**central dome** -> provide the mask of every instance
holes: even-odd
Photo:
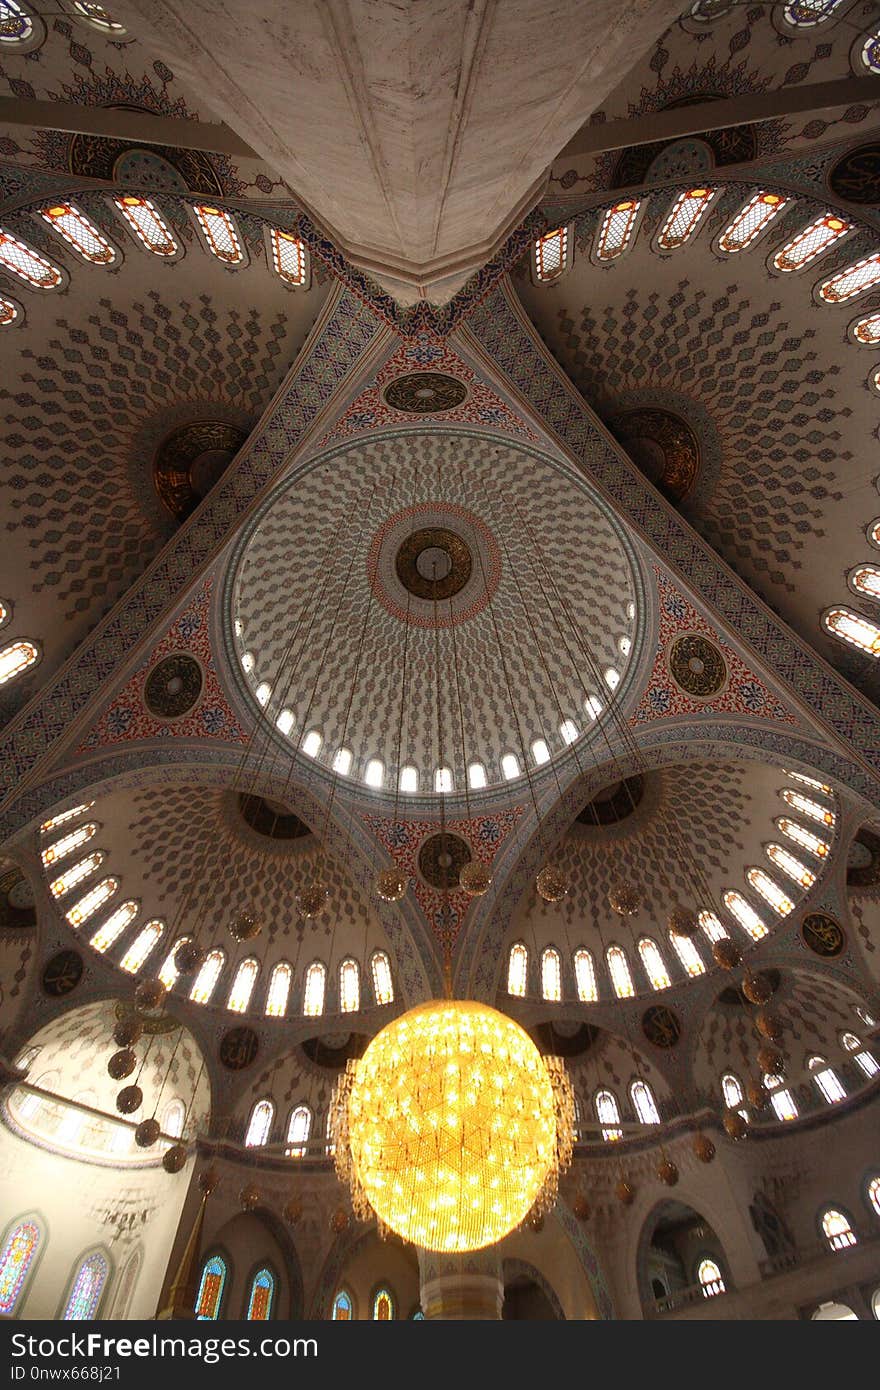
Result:
[[[588,736],[626,673],[636,628],[635,582],[627,543],[594,491],[534,449],[456,432],[433,429],[362,441],[338,450],[279,486],[252,523],[239,549],[230,594],[238,664],[251,697],[295,752],[376,790],[426,794],[481,788],[519,777],[564,753],[568,745]]]

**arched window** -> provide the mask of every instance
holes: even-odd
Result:
[[[743,929],[755,940],[759,940],[768,934],[768,929],[758,914],[741,894],[735,891],[728,891],[722,896],[725,905]]]
[[[453,778],[451,769],[447,767],[439,767],[435,770],[434,785],[435,792],[441,794],[448,794],[452,792],[454,788]]]
[[[876,312],[859,318],[850,328],[851,335],[855,342],[864,345],[876,346],[880,341],[880,313]],[[878,43],[878,54],[880,54],[880,43]]]
[[[570,239],[568,226],[563,226],[545,234],[534,243],[534,265],[536,279],[540,282],[548,282],[556,279],[563,273],[570,263]]]
[[[270,683],[266,681],[262,681],[257,686],[255,690],[255,695],[259,704],[264,707],[267,705],[272,693],[272,687]]]
[[[532,742],[531,749],[534,762],[538,766],[546,764],[550,759],[550,751],[545,739],[541,738],[537,738]]]
[[[375,788],[381,788],[384,783],[384,765],[381,759],[375,758],[369,760],[366,766],[364,774],[364,781],[366,785]]]
[[[628,198],[623,200],[606,210],[595,242],[594,253],[596,260],[607,262],[615,259],[623,253],[630,241],[640,207],[640,200]]]
[[[669,940],[687,974],[691,977],[697,977],[705,972],[704,964],[692,939],[669,932]]]
[[[818,256],[826,251],[840,238],[851,230],[851,224],[836,214],[828,214],[820,216],[787,242],[773,257],[772,264],[775,269],[782,272],[792,272],[801,270]]]
[[[835,815],[831,810],[800,792],[785,787],[781,793],[782,799],[790,806],[818,824],[829,827],[833,827],[835,823]]]
[[[839,1251],[857,1245],[857,1239],[849,1221],[841,1210],[833,1208],[828,1208],[823,1211],[821,1218],[822,1231],[832,1250]]]
[[[833,788],[829,785],[825,784],[802,773],[787,769],[783,769],[786,776],[803,784],[824,795],[829,797],[833,795]]]
[[[109,949],[138,914],[140,905],[136,900],[130,900],[120,904],[90,938],[90,943],[94,949],[102,953]]]
[[[105,851],[98,850],[91,853],[67,868],[50,883],[49,887],[53,897],[57,899],[64,896],[91,874],[104,862],[106,855]]]
[[[351,1297],[345,1289],[338,1292],[333,1301],[331,1316],[332,1320],[353,1320],[353,1306]]]
[[[156,255],[167,258],[176,256],[179,250],[176,240],[154,202],[149,199],[133,195],[114,196],[113,202],[139,244],[146,250]]]
[[[327,1156],[332,1157],[336,1154],[336,1149],[334,1127],[334,1114],[332,1108],[328,1110],[325,1125],[325,1152]]]
[[[220,1255],[213,1255],[206,1260],[203,1266],[200,1283],[195,1305],[196,1320],[218,1320],[219,1313],[227,1277],[227,1268],[225,1260]]]
[[[703,910],[698,913],[698,920],[701,928],[709,941],[713,943],[727,937],[728,933],[714,912]]]
[[[823,1057],[816,1055],[808,1059],[808,1068],[826,1103],[833,1104],[845,1099],[846,1093],[834,1069],[829,1066]]]
[[[880,652],[880,626],[850,609],[841,607],[829,609],[823,617],[823,624],[832,635],[865,653],[876,658]],[[0,651],[0,679],[2,679],[2,665],[3,653]]]
[[[867,1192],[869,1201],[876,1215],[880,1218],[880,1175],[872,1178],[868,1183]]]
[[[520,997],[525,997],[527,989],[528,959],[528,949],[523,943],[516,943],[510,948],[508,968],[508,993],[513,996]]]
[[[699,1263],[697,1269],[697,1275],[704,1297],[711,1297],[725,1293],[725,1286],[721,1271],[717,1263],[708,1257],[704,1257]]]
[[[12,273],[34,288],[48,290],[57,288],[63,280],[62,272],[40,253],[4,229],[0,229],[0,267]],[[2,659],[7,649],[0,653],[0,685],[3,681]],[[25,665],[36,659],[36,651],[31,643],[27,643],[35,653]],[[24,666],[4,676],[8,679]]]
[[[843,1032],[840,1037],[841,1044],[847,1052],[853,1055],[853,1060],[865,1075],[870,1078],[880,1072],[880,1068],[872,1053],[862,1048],[862,1044],[857,1036],[850,1032]]]
[[[399,786],[400,791],[405,794],[414,794],[418,792],[419,784],[419,776],[418,769],[412,765],[406,765],[400,770]]]
[[[542,995],[545,1000],[556,1002],[560,1002],[562,995],[561,972],[561,962],[559,953],[554,947],[548,947],[543,951],[541,961]]]
[[[247,1320],[270,1320],[275,1291],[275,1278],[267,1267],[263,1267],[255,1275],[251,1283],[248,1303]]]
[[[0,1256],[0,1314],[11,1317],[20,1298],[41,1240],[41,1230],[34,1220],[25,1220],[17,1223],[8,1234]]]
[[[737,1109],[743,1106],[744,1096],[742,1085],[737,1076],[731,1072],[722,1075],[721,1082],[721,1089],[725,1107],[729,1109]]]
[[[91,810],[96,803],[92,801],[71,808],[58,815],[43,822],[40,827],[40,834],[46,834],[73,819]]]
[[[305,979],[303,1005],[303,1015],[308,1016],[319,1016],[323,1013],[326,977],[326,969],[321,962],[316,961],[311,963],[307,969]]]
[[[118,259],[117,252],[95,224],[81,210],[70,203],[59,203],[40,209],[40,216],[67,242],[82,259],[94,265],[108,266]]]
[[[615,667],[607,667],[603,674],[604,679],[610,690],[615,690],[619,683],[620,679],[620,673]]]
[[[875,253],[858,261],[824,281],[819,287],[819,296],[824,301],[833,304],[842,303],[874,287],[880,280],[880,255]]]
[[[259,962],[254,958],[248,958],[239,964],[227,1000],[227,1008],[236,1012],[243,1012],[247,1009],[259,970]]]
[[[786,6],[783,13],[786,23],[794,27],[814,27],[828,20],[840,4],[842,0],[795,0]]]
[[[755,194],[742,208],[719,236],[718,245],[720,250],[727,254],[733,254],[747,248],[768,228],[770,224],[788,204],[788,200],[775,193],[762,191]]]
[[[775,823],[780,832],[803,849],[819,858],[825,858],[830,852],[830,844],[799,823],[787,817],[778,817]]]
[[[643,1124],[660,1124],[660,1116],[653,1093],[648,1083],[640,1079],[633,1082],[630,1087],[630,1097],[638,1119]]]
[[[258,1147],[263,1146],[267,1143],[274,1117],[275,1109],[274,1103],[266,1097],[255,1103],[252,1109],[245,1137],[245,1147]]]
[[[848,578],[850,585],[856,592],[861,593],[875,601],[880,600],[880,566],[872,563],[865,563],[857,566],[850,571]]]
[[[606,952],[606,961],[616,995],[621,998],[633,997],[635,993],[626,955],[623,949],[616,945],[611,945]]]
[[[233,218],[228,212],[206,204],[194,204],[193,209],[206,244],[211,253],[228,265],[240,264],[245,258]]]
[[[94,836],[98,829],[98,824],[94,822],[87,822],[74,829],[45,848],[41,854],[42,865],[47,868],[74,852]]]
[[[356,1012],[360,1006],[360,991],[359,970],[357,962],[352,958],[348,958],[341,963],[339,970],[339,987],[340,1007],[343,1012]]]
[[[321,733],[317,730],[313,729],[306,734],[302,744],[302,752],[306,755],[312,758],[316,758],[321,748],[323,740]]]
[[[70,925],[76,928],[82,925],[98,911],[101,906],[119,890],[119,878],[107,877],[96,885],[65,914]]]
[[[576,723],[571,718],[567,718],[560,723],[559,728],[559,734],[565,744],[569,746],[575,742],[579,736],[579,729]],[[622,638],[621,641],[628,640]]]
[[[515,754],[511,753],[507,753],[501,757],[501,765],[502,773],[506,780],[513,780],[520,776],[520,766],[519,761]]]
[[[773,1074],[764,1074],[763,1079],[764,1084],[771,1093],[770,1102],[778,1121],[789,1122],[798,1118],[798,1107],[790,1091],[782,1086],[782,1078]]]
[[[601,1090],[596,1094],[594,1104],[597,1117],[602,1128],[602,1136],[605,1141],[615,1141],[622,1138],[622,1131],[620,1127],[619,1107],[615,1095],[609,1090]]]
[[[190,999],[195,1002],[204,1003],[209,1002],[225,963],[225,954],[223,950],[218,948],[209,952],[199,970],[190,992]]]
[[[192,938],[188,936],[184,936],[177,939],[172,946],[165,959],[159,972],[158,977],[169,991],[174,986],[179,976],[179,971],[175,962],[175,954],[181,946],[190,942]]]
[[[382,1287],[374,1294],[372,1305],[372,1320],[394,1320],[395,1314],[395,1306],[391,1291],[386,1287]]]
[[[306,285],[307,273],[306,252],[303,242],[292,234],[273,227],[270,231],[270,240],[273,269],[285,283],[296,286]]]
[[[7,45],[11,48],[23,46],[33,39],[35,28],[33,20],[27,9],[16,0],[0,0],[0,43]]]
[[[660,249],[667,250],[677,249],[683,245],[693,236],[704,216],[717,190],[700,187],[681,193],[675,201],[658,235],[657,244]]]
[[[10,327],[21,319],[23,312],[22,308],[13,300],[4,295],[0,297],[0,327]],[[7,610],[0,618],[0,626],[6,621],[9,615]]]
[[[126,1261],[121,1275],[115,1287],[110,1315],[110,1320],[122,1320],[126,1318],[133,1293],[141,1267],[143,1258],[143,1251],[140,1247],[133,1250]]]
[[[649,982],[654,990],[662,990],[670,987],[671,981],[656,942],[647,937],[642,937],[638,943],[638,951]]]
[[[94,1252],[86,1257],[80,1264],[73,1281],[61,1320],[90,1320],[95,1317],[108,1274],[108,1262],[101,1252]]]
[[[468,778],[471,789],[479,790],[487,787],[487,776],[485,766],[480,762],[471,762],[468,767]]]
[[[394,999],[394,992],[389,957],[384,951],[378,950],[371,955],[371,970],[375,1002],[380,1006],[392,1003]]]
[[[836,1301],[829,1301],[821,1303],[811,1316],[811,1320],[858,1320],[857,1314],[847,1305]]]
[[[300,1158],[305,1155],[312,1125],[312,1113],[307,1105],[299,1105],[291,1112],[288,1123],[286,1139],[288,1146],[285,1151],[285,1157]]]
[[[340,747],[334,755],[332,765],[333,771],[340,775],[347,776],[351,769],[353,761],[353,754],[351,750],[345,747]]]
[[[748,870],[746,876],[749,883],[780,916],[787,916],[794,910],[794,903],[776,882],[764,870],[753,867]]]
[[[579,948],[574,955],[574,969],[578,999],[582,1002],[595,1002],[598,998],[595,968],[592,954],[585,948]]]
[[[290,988],[292,980],[292,967],[286,962],[278,962],[271,972],[265,1007],[265,1015],[271,1017],[283,1017],[286,1011]]]
[[[178,1139],[182,1137],[186,1114],[186,1108],[183,1101],[179,1098],[173,1098],[165,1107],[162,1115],[161,1126],[164,1134]]]
[[[812,886],[816,877],[815,872],[807,867],[804,863],[784,847],[774,843],[769,843],[766,847],[765,852],[772,863],[783,873],[799,886],[806,889]]]
[[[135,939],[124,955],[120,964],[121,968],[127,972],[133,974],[140,970],[164,933],[165,925],[160,919],[154,919],[146,924]]]

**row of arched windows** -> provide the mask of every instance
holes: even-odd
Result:
[[[223,1310],[228,1281],[228,1266],[224,1257],[216,1253],[207,1258],[203,1264],[194,1310],[197,1320],[218,1320]],[[263,1265],[252,1275],[242,1311],[243,1318],[247,1320],[270,1320],[273,1316],[277,1299],[278,1281],[269,1266]]]
[[[812,1054],[806,1058],[806,1067],[818,1092],[826,1104],[833,1105],[845,1099],[847,1092],[837,1072],[821,1054]],[[785,1086],[782,1077],[767,1073],[763,1075],[763,1082],[770,1094],[770,1104],[778,1120],[784,1122],[797,1119],[799,1115],[798,1105],[790,1089]],[[853,1032],[845,1031],[839,1037],[842,1046],[862,1073],[870,1080],[880,1072],[880,1066],[874,1056]],[[727,1108],[738,1110],[745,1115],[745,1093],[739,1077],[733,1072],[725,1072],[721,1079],[722,1097]]]
[[[43,1255],[47,1240],[40,1221],[33,1217],[26,1217],[15,1222],[7,1233],[0,1256],[0,1316],[15,1317],[29,1282],[33,1276],[39,1255]],[[72,1268],[68,1285],[57,1320],[90,1320],[96,1317],[110,1272],[109,1260],[101,1250],[92,1250],[79,1258]],[[134,1283],[130,1272],[133,1267],[135,1276],[139,1267],[139,1256],[136,1251],[130,1258],[122,1277],[129,1297]]]
[[[306,1156],[313,1129],[314,1115],[309,1106],[301,1102],[289,1112],[284,1136],[285,1156],[291,1158],[300,1158]],[[249,1115],[244,1142],[246,1147],[262,1147],[269,1143],[270,1137],[276,1114],[276,1104],[270,1097],[263,1097],[254,1103]],[[331,1135],[331,1112],[328,1111],[325,1126],[324,1154],[330,1157],[334,1151]]]
[[[269,1017],[286,1016],[293,979],[293,967],[287,962],[277,962],[270,972],[263,1008],[264,1014]],[[301,1007],[304,1016],[320,1016],[325,1012],[328,969],[321,961],[314,961],[304,970]],[[198,1003],[211,1003],[226,962],[226,956],[222,948],[215,948],[207,954],[190,988],[189,998]],[[248,958],[237,965],[226,999],[226,1007],[235,1012],[248,1010],[261,967],[257,958]],[[339,965],[337,974],[339,1010],[344,1013],[358,1011],[362,1006],[361,975],[360,965],[353,957],[347,957]],[[370,957],[370,976],[375,1004],[381,1006],[394,1002],[394,990],[389,957],[385,951],[375,950]],[[188,937],[175,942],[158,973],[168,989],[172,988],[178,977],[174,954]]]
[[[40,655],[40,649],[35,642],[27,638],[17,638],[0,647],[0,687],[22,674],[36,663]],[[15,321],[16,307],[13,302],[0,297],[0,327]],[[12,604],[8,601],[0,598],[0,628],[6,627],[12,616]]]
[[[573,952],[572,965],[576,997],[581,1002],[597,1002],[600,996],[594,955],[587,948],[581,947]],[[636,990],[628,956],[623,947],[612,943],[606,950],[604,958],[611,986],[615,995],[621,999],[635,996]],[[560,1002],[564,999],[562,958],[558,949],[550,945],[541,952],[539,965],[541,998],[553,1002]],[[646,935],[637,942],[640,962],[647,981],[655,991],[668,988],[673,983],[657,943]],[[507,988],[509,995],[525,998],[529,991],[530,954],[527,946],[521,941],[511,945],[508,958]],[[706,967],[698,949],[691,940],[669,933],[669,941],[685,975],[692,977],[704,973]]]
[[[111,1156],[115,1163],[156,1161],[173,1141],[183,1136],[187,1112],[182,1098],[175,1097],[168,1101],[157,1116],[164,1139],[155,1150],[149,1151],[136,1146],[133,1126],[122,1118],[100,1112],[100,1098],[94,1090],[84,1089],[76,1092],[70,1101],[16,1087],[12,1091],[7,1102],[9,1116],[22,1131],[37,1138],[48,1147],[86,1159]],[[50,1069],[37,1077],[35,1084],[44,1093],[55,1093],[60,1083],[60,1072]],[[31,1066],[33,1058],[26,1052],[16,1064],[22,1068]],[[133,1119],[140,1118],[140,1111],[134,1112]]]
[[[386,1285],[382,1285],[374,1293],[370,1301],[371,1320],[395,1320],[397,1316],[396,1304],[392,1292]],[[355,1306],[353,1297],[347,1289],[341,1288],[332,1301],[331,1320],[354,1320]],[[420,1317],[419,1311],[413,1316]]]

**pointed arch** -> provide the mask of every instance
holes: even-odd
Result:
[[[110,1271],[109,1255],[102,1249],[95,1249],[83,1256],[74,1268],[59,1320],[94,1320],[97,1316]]]
[[[271,1320],[272,1312],[276,1293],[277,1281],[271,1270],[264,1264],[254,1275],[250,1284],[246,1314],[246,1320]]]
[[[204,1261],[195,1306],[196,1320],[218,1320],[228,1275],[228,1267],[225,1259],[220,1254],[213,1254]]]
[[[15,1219],[6,1229],[0,1254],[0,1314],[7,1317],[13,1317],[35,1268],[44,1240],[43,1224],[36,1215],[31,1214]]]

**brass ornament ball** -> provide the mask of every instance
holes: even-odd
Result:
[[[239,1203],[243,1211],[251,1211],[255,1209],[261,1200],[261,1194],[259,1188],[252,1184],[247,1184],[239,1191]]]
[[[766,977],[759,973],[748,972],[743,980],[742,991],[748,1001],[756,1005],[764,1005],[771,999],[773,991],[770,984]]]
[[[642,895],[633,885],[622,882],[618,882],[611,887],[608,893],[608,902],[613,911],[624,917],[635,916],[639,911],[642,904]]]
[[[689,938],[694,936],[699,929],[699,920],[696,912],[688,908],[676,907],[670,914],[668,920],[668,928],[674,935]]]
[[[170,1174],[174,1174],[180,1172],[186,1164],[188,1154],[186,1146],[182,1142],[172,1146],[163,1154],[162,1163],[164,1170]]]
[[[492,884],[492,876],[490,867],[478,860],[472,859],[462,867],[459,876],[459,886],[469,897],[479,897],[484,895]]]
[[[167,991],[165,986],[159,978],[149,978],[139,982],[135,991],[135,999],[138,1006],[146,1010],[153,1010],[159,1008],[164,1001]]]
[[[615,1190],[615,1194],[617,1198],[623,1205],[627,1206],[632,1205],[635,1199],[635,1190],[631,1183],[625,1179],[621,1179],[617,1184]]]
[[[588,1200],[582,1193],[578,1193],[575,1197],[572,1203],[572,1212],[579,1221],[586,1221],[591,1215],[591,1206]]]
[[[347,1212],[343,1209],[339,1208],[332,1214],[330,1225],[334,1234],[341,1234],[348,1228],[349,1222],[349,1217]]]
[[[785,1069],[785,1058],[783,1052],[774,1043],[766,1042],[759,1049],[757,1055],[758,1064],[764,1074],[779,1075],[784,1075]]]
[[[319,916],[326,904],[329,896],[328,890],[322,882],[315,881],[301,887],[296,893],[295,900],[297,908],[301,916],[307,919]]]
[[[742,951],[738,944],[729,938],[723,937],[712,944],[712,954],[716,964],[727,970],[735,969],[742,962]]]
[[[703,1134],[698,1134],[694,1136],[692,1143],[692,1149],[698,1161],[708,1164],[714,1159],[716,1152],[715,1145],[709,1137]]]
[[[242,943],[254,940],[260,933],[262,929],[262,923],[256,915],[247,910],[242,910],[230,921],[228,931],[235,941]]]
[[[141,1148],[149,1148],[158,1141],[162,1129],[155,1118],[149,1118],[140,1122],[135,1131],[135,1144]]]
[[[137,1055],[129,1048],[124,1048],[114,1053],[108,1061],[107,1070],[111,1078],[115,1080],[121,1080],[131,1075],[137,1064]]]
[[[759,1033],[771,1042],[778,1043],[783,1036],[784,1030],[781,1018],[776,1014],[763,1009],[755,1015],[755,1024]]]
[[[212,1168],[208,1168],[200,1173],[198,1179],[198,1186],[205,1196],[209,1196],[215,1191],[219,1184],[219,1175],[216,1170]]]
[[[536,876],[535,885],[537,893],[545,902],[554,903],[561,901],[568,893],[569,885],[561,871],[553,865],[546,865]]]
[[[122,1089],[116,1097],[116,1109],[123,1114],[131,1114],[137,1111],[143,1103],[143,1094],[141,1088],[135,1085],[131,1085]]]
[[[113,1039],[119,1048],[126,1049],[137,1043],[143,1034],[143,1025],[136,1015],[132,1014],[117,1021],[113,1033]]]
[[[760,1111],[765,1108],[769,1100],[769,1093],[767,1088],[762,1081],[755,1079],[750,1079],[747,1084],[746,1089],[746,1095],[749,1103],[755,1110]]]
[[[189,940],[181,943],[177,948],[174,955],[174,964],[179,973],[183,976],[188,976],[194,973],[202,964],[204,957],[203,951],[195,941]]]
[[[657,1167],[657,1176],[662,1183],[667,1186],[675,1186],[679,1180],[679,1171],[677,1165],[669,1159],[663,1159]]]
[[[282,1216],[287,1225],[296,1226],[301,1219],[303,1212],[303,1205],[299,1198],[292,1198],[286,1202],[282,1209]]]
[[[736,1110],[728,1110],[723,1117],[723,1125],[726,1132],[729,1137],[734,1140],[739,1140],[746,1136],[748,1128],[747,1120]]]
[[[405,895],[407,886],[407,878],[395,868],[387,868],[379,873],[376,879],[376,889],[378,896],[384,901],[390,903],[401,901]]]

